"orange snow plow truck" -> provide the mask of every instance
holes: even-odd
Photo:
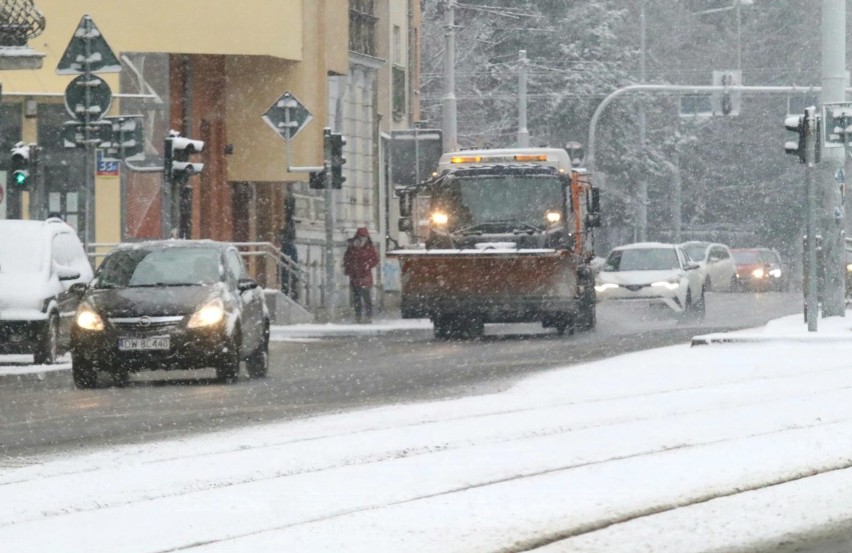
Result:
[[[403,318],[431,318],[437,339],[481,336],[485,323],[540,322],[561,334],[595,327],[596,300],[591,262],[592,228],[600,226],[599,197],[584,170],[573,168],[568,152],[554,148],[475,150],[444,154],[430,181],[398,190],[400,197],[400,231],[415,233],[414,215],[420,213],[426,241],[413,240],[416,244],[388,253],[399,259],[401,272],[401,313]]]

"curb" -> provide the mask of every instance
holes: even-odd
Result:
[[[717,334],[719,335],[705,335],[692,337],[691,346],[745,343],[745,344],[758,343],[768,343],[793,342],[802,344],[811,343],[852,343],[852,336],[836,335],[811,336],[807,335],[782,336],[776,335],[765,336],[761,335],[750,335],[746,334],[737,336],[733,335]]]

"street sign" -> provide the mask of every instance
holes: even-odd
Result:
[[[142,119],[142,115],[124,115],[126,116],[107,117],[103,120],[109,122],[111,131],[109,140],[105,140],[98,145],[103,151],[104,159],[119,160],[140,161],[145,159]]]
[[[63,126],[62,135],[65,148],[85,148],[87,143],[85,133],[88,126],[89,138],[88,143],[97,145],[103,142],[109,142],[112,138],[112,124],[110,120],[92,121],[88,125],[75,121],[66,121]]]
[[[712,110],[714,115],[728,115],[735,116],[740,114],[742,99],[742,93],[739,91],[725,91],[723,92],[713,92],[712,97]],[[738,86],[742,84],[742,72],[739,70],[727,70],[723,71],[713,71],[713,86]]]
[[[823,105],[823,129],[824,127],[823,147],[828,148],[837,148],[852,145],[852,102],[842,102],[838,103],[829,103]]]
[[[285,92],[262,116],[263,120],[279,134],[285,141],[289,141],[297,135],[312,118],[311,112],[289,92]]]
[[[88,72],[95,73],[121,72],[121,64],[107,43],[92,19],[89,15],[84,15],[73,35],[57,67],[56,74],[65,75],[76,75]]]
[[[104,177],[118,177],[120,172],[120,161],[118,160],[108,159],[104,157],[103,151],[99,150],[97,154],[97,158],[96,175]]]
[[[97,75],[80,75],[71,81],[67,87],[65,94],[65,106],[69,114],[82,122],[100,120],[108,110],[112,99],[111,91],[107,83]]]

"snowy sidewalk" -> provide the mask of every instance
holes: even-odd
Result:
[[[771,321],[765,326],[761,328],[710,334],[695,336],[692,340],[692,346],[731,343],[759,343],[782,342],[816,342],[831,343],[852,341],[852,312],[848,312],[846,317],[833,317],[818,320],[817,332],[808,332],[807,326],[801,314],[792,315]]]

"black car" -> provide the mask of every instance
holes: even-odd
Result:
[[[239,254],[233,245],[210,241],[165,240],[120,245],[106,256],[91,282],[85,289],[72,326],[71,343],[73,381],[77,388],[90,388],[96,385],[98,371],[110,373],[117,383],[126,383],[129,373],[145,370],[215,368],[218,380],[231,383],[238,375],[241,360],[245,361],[248,375],[253,378],[265,377],[268,369],[269,318],[262,292],[255,280],[248,277]]]

